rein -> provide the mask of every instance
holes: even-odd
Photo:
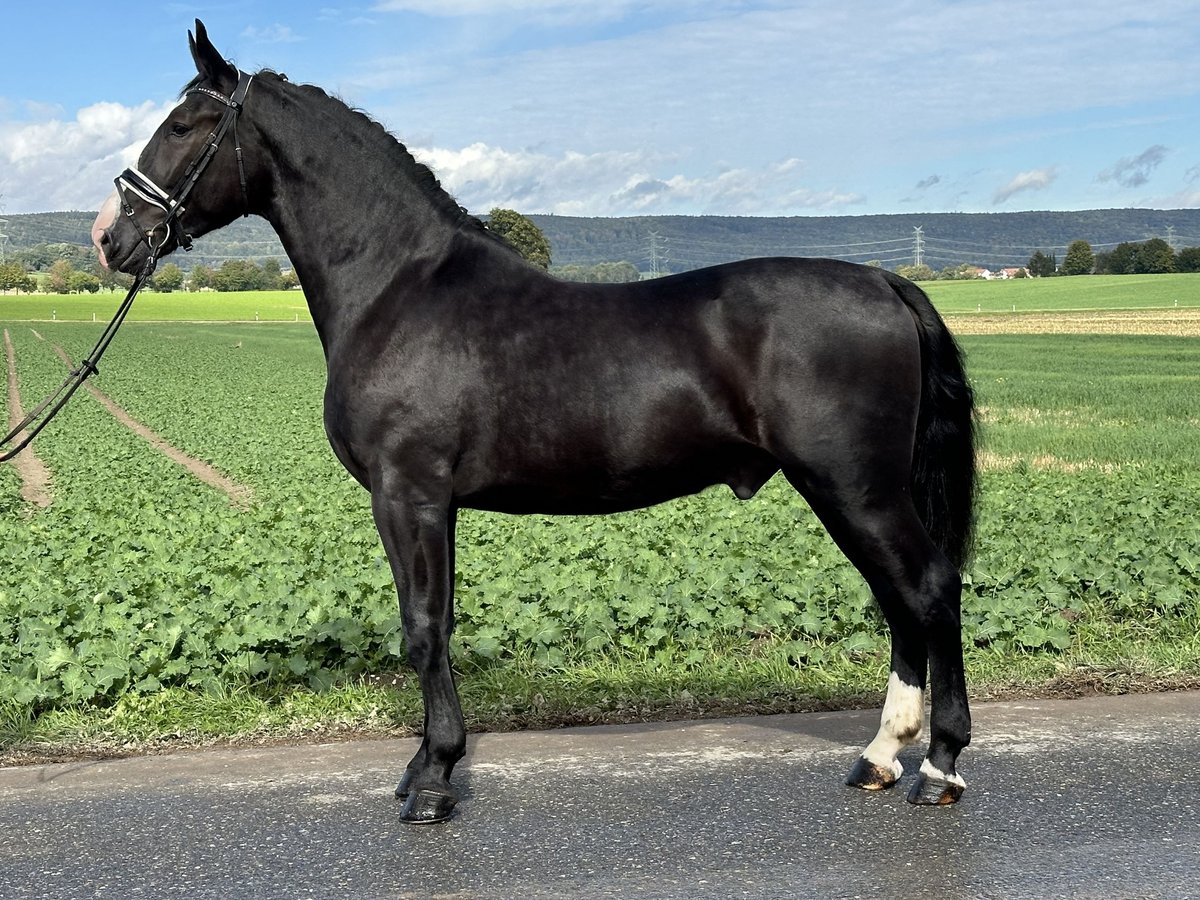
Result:
[[[184,202],[215,155],[225,134],[232,128],[243,202],[243,216],[249,216],[249,205],[242,149],[237,134],[237,121],[253,76],[239,71],[239,83],[230,98],[208,88],[196,87],[186,93],[200,93],[218,100],[227,107],[217,126],[210,134],[204,148],[188,167],[174,192],[169,194],[135,168],[127,168],[115,181],[122,210],[149,249],[149,256],[117,310],[92,350],[55,390],[45,398],[0,441],[0,450],[17,440],[15,445],[0,452],[0,463],[10,460],[28,445],[56,415],[90,375],[98,373],[98,363],[122,324],[136,296],[150,279],[173,228],[177,230],[177,241],[186,251],[192,248],[192,238],[183,228],[179,220],[185,210]],[[132,193],[145,202],[162,210],[164,219],[147,230],[139,223],[126,194]],[[153,240],[154,233],[164,226],[166,231],[157,246]]]
[[[158,257],[156,252],[152,252],[124,299],[93,349],[54,391],[42,400],[33,410],[0,441],[1,448],[20,438],[19,442],[0,455],[0,462],[5,462],[13,458],[31,442],[65,405],[70,398],[89,376],[98,373],[98,363],[126,316],[136,296],[151,276],[157,264]]]

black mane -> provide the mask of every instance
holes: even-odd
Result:
[[[350,119],[367,125],[370,130],[386,140],[381,142],[388,150],[399,170],[407,173],[410,179],[436,207],[449,216],[454,224],[483,234],[510,250],[517,252],[511,244],[490,230],[485,222],[470,213],[445,189],[429,166],[416,160],[409,150],[393,133],[363,110],[351,105],[317,85],[290,82],[285,75],[265,67],[255,73],[255,77],[272,76],[303,93],[334,104],[349,114]],[[180,98],[205,83],[205,77],[198,74],[180,90]]]

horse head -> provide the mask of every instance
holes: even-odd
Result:
[[[157,129],[140,155],[136,168],[127,169],[116,180],[116,189],[104,203],[91,231],[103,266],[131,274],[144,267],[149,257],[161,258],[181,246],[190,249],[191,239],[219,228],[250,212],[246,167],[238,132],[239,115],[252,79],[225,60],[210,41],[203,23],[197,19],[195,35],[189,34],[189,44],[198,73],[181,94],[182,99]]]

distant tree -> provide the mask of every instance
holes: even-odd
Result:
[[[69,261],[60,259],[55,261],[50,265],[45,285],[48,293],[68,293],[70,289],[70,276],[75,270]]]
[[[937,276],[933,269],[925,263],[916,266],[910,265],[898,266],[895,272],[903,277],[915,282],[920,281],[928,281],[935,280]]]
[[[283,286],[282,268],[278,259],[273,258],[263,259],[259,266],[263,274],[262,285],[261,289],[274,290],[280,290]]]
[[[251,260],[226,260],[216,272],[213,278],[213,287],[222,292],[259,290],[263,288],[266,278],[262,269]]]
[[[602,262],[590,267],[576,264],[554,268],[551,273],[556,277],[566,281],[585,283],[623,283],[641,280],[641,273],[633,263],[626,261],[619,262]]]
[[[288,290],[294,289],[300,287],[298,276],[293,268],[282,272],[280,280],[281,284],[281,289]]]
[[[214,271],[209,267],[201,264],[194,267],[191,272],[190,279],[190,288],[196,291],[214,286]]]
[[[1159,274],[1176,272],[1175,253],[1168,243],[1160,238],[1153,238],[1141,244],[1137,253],[1138,262],[1135,271],[1139,274]]]
[[[1031,257],[1028,263],[1027,267],[1031,276],[1038,277],[1046,277],[1055,275],[1057,270],[1056,258],[1054,254],[1048,255],[1044,254],[1041,250],[1037,250]]]
[[[1180,250],[1176,256],[1176,268],[1177,272],[1192,273],[1200,272],[1200,247],[1188,247]]]
[[[54,262],[63,260],[71,263],[73,268],[89,270],[96,260],[95,252],[93,248],[75,244],[59,243],[50,244],[40,243],[15,252],[12,257],[24,264],[28,271],[47,271]]]
[[[964,263],[956,266],[948,266],[939,271],[936,276],[938,280],[969,280],[976,279],[981,277],[979,267],[968,263]]]
[[[67,280],[68,292],[75,293],[96,293],[100,287],[99,279],[90,273],[77,270],[72,270],[69,275]]]
[[[1063,274],[1069,276],[1091,274],[1095,265],[1095,257],[1090,243],[1084,240],[1075,240],[1068,247],[1062,268]]]
[[[640,272],[636,265],[628,261],[621,261],[617,262],[607,262],[601,263],[596,266],[598,280],[603,283],[622,283],[635,282],[641,279]]]
[[[577,283],[592,283],[594,280],[594,272],[593,267],[576,264],[554,267],[550,272],[556,277],[565,281]]]
[[[551,250],[549,242],[542,231],[530,219],[513,210],[494,207],[488,215],[488,228],[508,242],[528,261],[547,270],[550,266]]]
[[[182,270],[174,263],[167,263],[158,269],[153,279],[153,285],[154,289],[165,292],[172,292],[180,289],[183,285],[184,277]]]
[[[1122,242],[1112,249],[1105,257],[1105,264],[1104,271],[1108,274],[1135,274],[1140,264],[1138,248],[1136,244],[1128,242]]]
[[[133,277],[117,271],[103,267],[96,261],[92,267],[92,272],[97,278],[101,288],[108,291],[129,289],[133,282]]]
[[[32,293],[36,288],[36,280],[32,278],[21,263],[14,260],[0,265],[0,291],[15,290],[18,294],[22,292]]]

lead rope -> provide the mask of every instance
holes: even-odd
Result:
[[[19,443],[0,454],[0,463],[11,459],[27,446],[55,416],[90,375],[98,373],[98,363],[122,324],[136,296],[152,275],[156,267],[158,259],[157,251],[152,251],[127,294],[92,350],[55,390],[44,399],[16,426],[0,442],[0,449],[8,446],[11,442],[20,438]]]

